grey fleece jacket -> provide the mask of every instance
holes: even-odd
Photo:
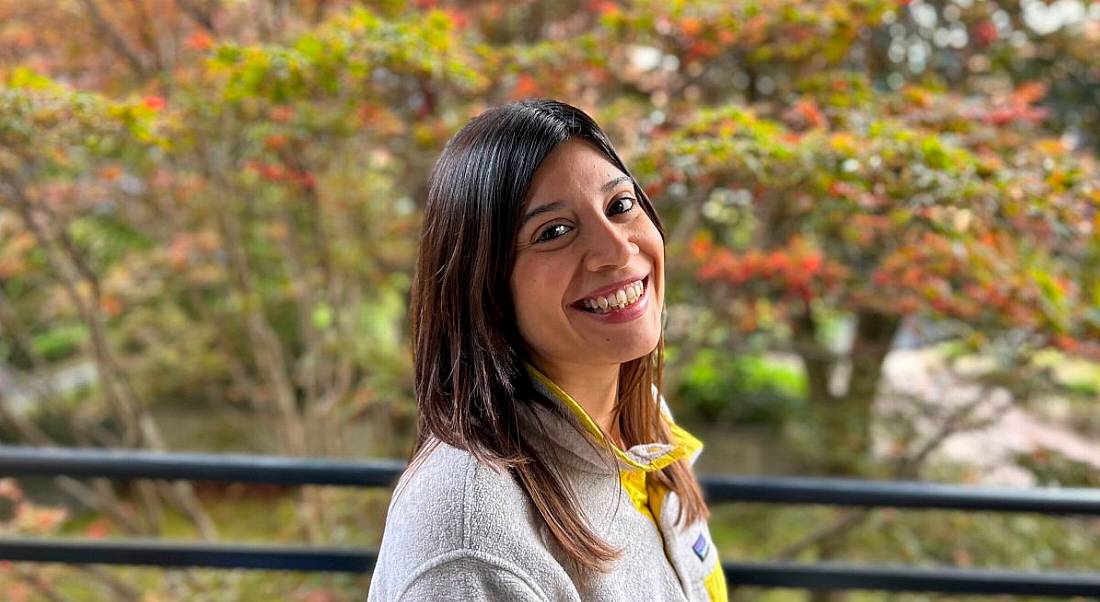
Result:
[[[568,395],[535,369],[529,368],[535,385],[544,395],[567,408],[568,422],[542,407],[525,410],[521,418],[527,426],[539,422],[549,435],[536,444],[550,452],[593,528],[622,554],[608,572],[577,576],[532,503],[511,475],[478,462],[470,453],[439,442],[431,453],[404,475],[391,501],[381,546],[368,597],[368,602],[427,600],[484,601],[702,601],[727,600],[724,576],[705,521],[684,526],[674,524],[679,505],[677,494],[646,486],[646,475],[686,455],[694,462],[702,444],[673,423],[662,398],[661,405],[677,442],[673,445],[656,443],[615,450],[613,458],[598,442],[599,432],[591,418]]]

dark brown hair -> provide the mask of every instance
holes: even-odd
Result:
[[[412,288],[411,326],[414,348],[415,392],[418,408],[418,432],[411,459],[414,466],[440,441],[467,451],[489,466],[511,472],[543,518],[556,541],[577,566],[599,571],[619,553],[593,531],[557,470],[520,434],[520,404],[539,404],[561,414],[558,407],[535,392],[524,369],[525,345],[519,334],[509,284],[514,262],[518,229],[529,185],[541,163],[560,142],[576,138],[591,144],[622,172],[634,179],[600,127],[580,109],[552,100],[529,100],[491,108],[469,122],[447,144],[431,173],[418,260]],[[656,441],[671,442],[672,436],[653,397],[653,385],[659,390],[663,364],[663,337],[653,353],[621,365],[617,407],[622,437],[627,446]],[[681,501],[679,521],[694,522],[709,514],[686,458],[654,473],[660,485],[677,493]],[[635,192],[645,211],[664,237],[663,227],[649,199],[635,180]]]

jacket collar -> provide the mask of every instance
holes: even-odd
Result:
[[[659,470],[685,457],[693,461],[702,448],[702,443],[672,421],[667,406],[654,389],[655,402],[660,401],[662,418],[668,423],[673,436],[673,444],[657,442],[639,444],[624,450],[612,443],[582,406],[548,377],[532,365],[524,362],[533,388],[559,407],[561,416],[543,407],[532,405],[534,417],[548,436],[548,444],[562,451],[581,468],[598,472],[635,471],[651,472]]]

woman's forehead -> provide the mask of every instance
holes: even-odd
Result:
[[[530,188],[529,200],[536,200],[545,194],[551,196],[556,196],[560,193],[573,192],[590,193],[603,191],[607,188],[629,183],[631,179],[621,170],[601,151],[591,144],[582,140],[570,139],[558,145],[544,161],[535,174]]]

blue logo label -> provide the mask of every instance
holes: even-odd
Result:
[[[709,543],[704,534],[700,533],[692,548],[695,553],[702,561],[706,556],[709,549]]]

